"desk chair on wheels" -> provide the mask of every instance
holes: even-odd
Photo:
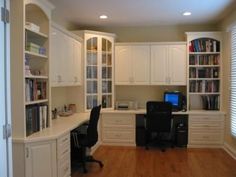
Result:
[[[164,151],[165,151],[165,147],[163,146],[164,141],[162,137],[162,135],[167,134],[171,135],[171,128],[172,108],[172,104],[168,102],[149,101],[146,105],[146,109],[145,128],[145,148],[148,149],[151,142],[151,140],[155,140],[160,145],[162,145],[161,150]],[[155,139],[154,139],[152,135],[155,133],[156,134]],[[173,143],[170,139],[171,145],[173,148]]]
[[[101,168],[103,167],[103,163],[101,161],[94,159],[92,156],[88,155],[87,157],[86,153],[86,149],[89,148],[90,148],[95,145],[98,139],[98,134],[97,127],[100,114],[101,106],[101,105],[95,107],[91,110],[89,123],[87,125],[87,130],[86,134],[81,134],[80,130],[78,129],[73,130],[71,134],[72,139],[71,144],[72,142],[73,151],[72,156],[74,155],[76,156],[81,158],[80,161],[82,164],[84,174],[85,173],[87,173],[86,164],[86,162],[95,162],[99,164]],[[78,154],[76,155],[76,153],[80,153]]]

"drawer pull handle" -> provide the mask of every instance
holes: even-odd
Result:
[[[65,155],[64,154],[68,153],[68,149],[67,149],[61,154]]]
[[[65,138],[62,142],[64,143],[65,142],[69,139],[67,138]]]

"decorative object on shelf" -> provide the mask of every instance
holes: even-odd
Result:
[[[74,113],[76,113],[76,105],[74,104],[69,104],[68,109],[72,111]]]
[[[35,24],[30,22],[26,22],[25,26],[31,30],[36,32],[40,32],[40,26],[39,26]]]

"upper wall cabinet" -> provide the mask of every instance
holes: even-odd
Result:
[[[172,44],[159,44],[151,45],[151,85],[186,85],[186,62],[187,64],[186,57],[186,44],[184,43],[176,43]]]
[[[51,83],[52,87],[63,86],[74,86],[81,85],[82,81],[81,80],[82,63],[81,65],[82,49],[82,45],[81,43],[82,39],[81,39],[77,36],[63,29],[57,25],[54,24],[52,27],[51,34],[52,41],[51,43],[52,55],[50,67],[51,77]]]
[[[141,44],[130,43],[128,44],[117,43],[115,49],[115,84],[118,85],[148,85],[150,82],[150,49],[149,45]]]

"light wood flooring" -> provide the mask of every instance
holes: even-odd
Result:
[[[104,167],[102,169],[96,164],[91,164],[87,165],[88,170],[88,174],[83,174],[81,169],[77,171],[72,174],[72,177],[236,177],[236,160],[229,156],[224,150],[220,149],[193,149],[179,148],[167,149],[166,152],[162,152],[158,149],[151,149],[147,151],[143,148],[137,147],[122,147],[100,146],[96,151],[94,155],[95,158],[100,160],[104,163]]]

